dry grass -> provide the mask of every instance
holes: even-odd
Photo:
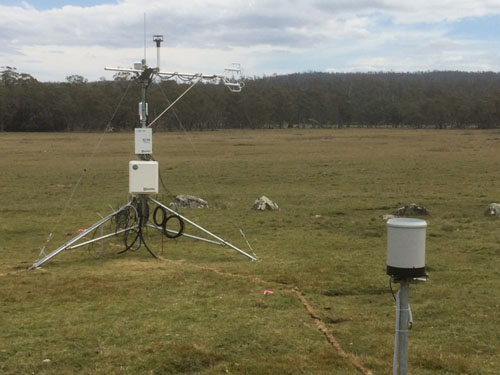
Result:
[[[85,227],[127,200],[128,161],[133,159],[133,134],[109,134],[103,137],[93,134],[0,134],[1,152],[0,257],[0,372],[7,374],[214,374],[225,373],[262,374],[349,374],[362,373],[332,347],[292,290],[296,285],[343,350],[375,374],[390,374],[393,344],[394,307],[385,272],[385,222],[379,217],[406,203],[416,202],[428,207],[427,263],[431,282],[412,287],[410,299],[415,320],[410,336],[409,365],[411,375],[496,374],[500,366],[499,345],[499,221],[482,215],[487,203],[500,200],[500,175],[499,160],[500,132],[389,130],[353,130],[228,131],[205,133],[155,135],[154,155],[160,162],[161,172],[170,192],[199,195],[211,202],[211,209],[184,212],[190,217],[239,246],[245,246],[238,229],[242,227],[262,262],[253,263],[229,249],[183,239],[165,242],[162,251],[158,238],[151,238],[163,260],[152,259],[145,250],[117,256],[120,243],[107,242],[103,257],[83,248],[62,254],[38,271],[24,271],[34,261],[49,232],[54,229],[53,247],[75,235],[78,228]],[[280,204],[280,212],[257,213],[249,210],[254,200],[264,194]],[[81,183],[67,206],[68,199],[81,175]],[[276,294],[263,296],[263,289],[273,289]],[[159,197],[168,202],[167,193]],[[97,143],[97,152],[89,158]]]

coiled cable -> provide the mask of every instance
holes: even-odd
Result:
[[[156,226],[161,227],[162,231],[165,236],[172,239],[180,237],[183,233],[184,229],[184,222],[179,216],[174,214],[168,215],[165,209],[161,206],[157,206],[153,213],[153,220]],[[167,229],[167,222],[172,219],[176,219],[179,225],[179,229],[177,232]],[[161,220],[159,220],[158,215],[159,212],[161,212]],[[174,232],[173,234],[170,232]]]

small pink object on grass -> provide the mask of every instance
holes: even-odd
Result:
[[[78,229],[78,233],[82,233],[86,231],[88,229],[83,228],[79,228],[81,229]]]
[[[264,295],[273,294],[275,293],[271,290],[264,290],[263,293]]]

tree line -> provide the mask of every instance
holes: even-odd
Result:
[[[321,73],[315,72],[244,78],[245,87],[241,93],[232,93],[221,83],[200,83],[176,104],[154,127],[158,130],[211,130],[229,128],[345,127],[362,126],[378,127],[489,128],[500,128],[500,73],[481,72],[436,71],[413,73]],[[2,67],[0,73],[0,131],[103,131],[104,129],[118,131],[130,130],[139,126],[138,113],[138,102],[140,98],[140,85],[132,75],[116,74],[113,80],[91,82],[79,75],[68,76],[65,82],[40,82],[29,74],[17,72],[14,67]],[[152,83],[148,90],[149,119],[155,118],[188,87],[186,83],[159,80]]]

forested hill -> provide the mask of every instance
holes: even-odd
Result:
[[[227,128],[345,127],[354,126],[366,126],[458,128],[500,128],[500,73],[486,72],[473,73],[463,72],[383,73],[313,73],[315,72],[245,79],[245,87],[241,93],[232,93],[220,84],[201,83],[180,100],[178,104],[157,123],[156,130],[209,130]],[[117,76],[113,81],[89,82],[82,76],[69,76],[66,82],[44,83],[27,74],[17,72],[14,68],[3,67],[0,73],[0,131],[104,131],[122,98],[123,99],[108,129],[116,131],[130,130],[138,126],[138,103],[140,96],[140,86],[130,77]],[[148,91],[149,119],[153,119],[184,91],[188,86],[171,81],[153,83]]]

